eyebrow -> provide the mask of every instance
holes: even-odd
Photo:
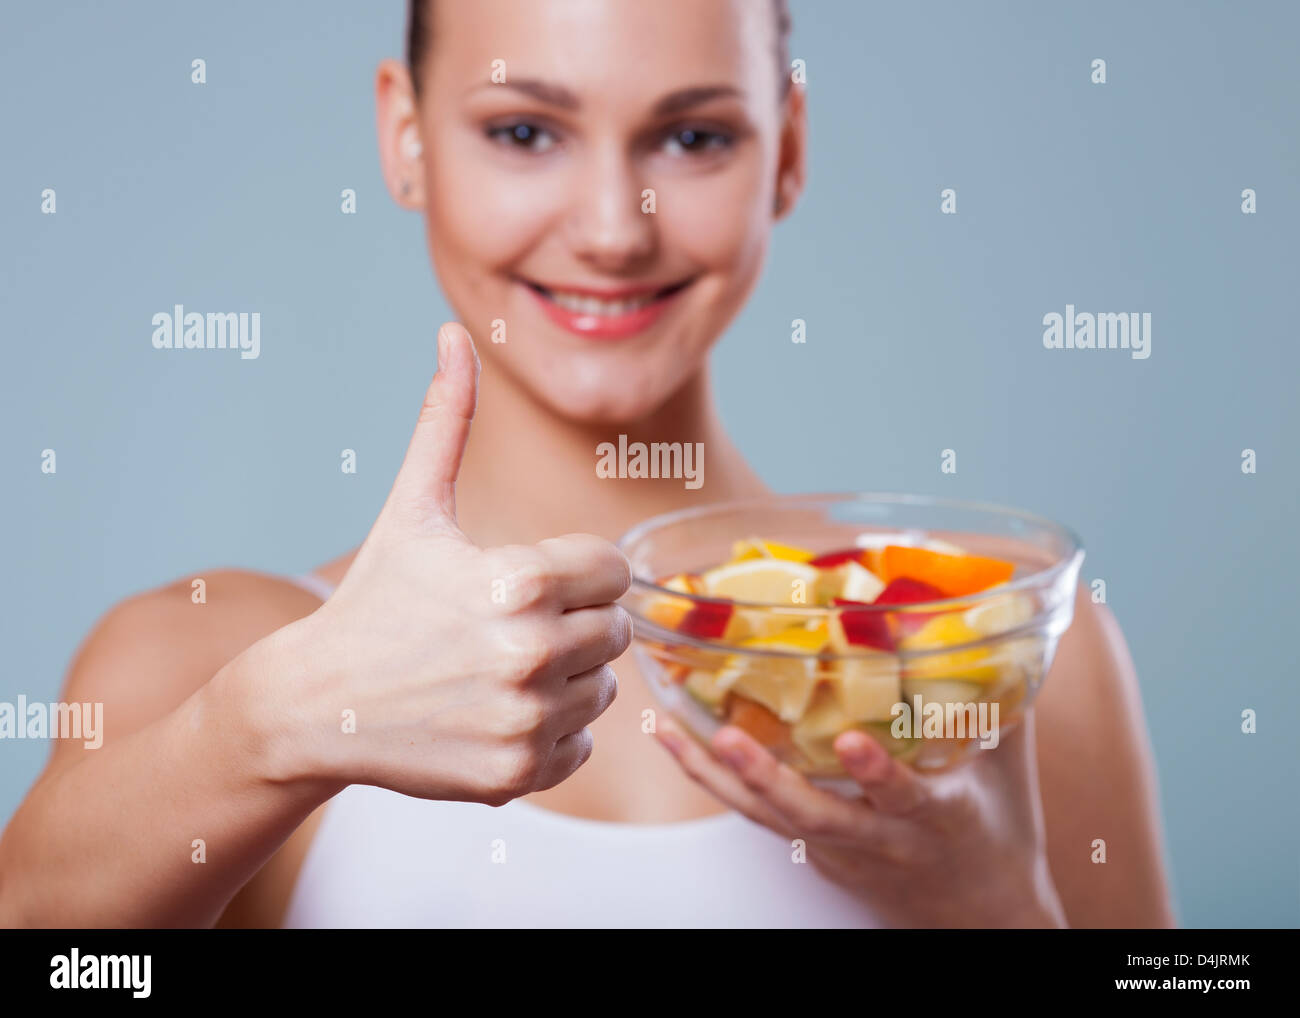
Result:
[[[666,95],[656,103],[653,111],[655,115],[664,116],[675,114],[717,98],[741,97],[741,90],[729,85],[711,85],[686,88]]]
[[[659,99],[652,111],[655,116],[666,116],[678,113],[717,98],[740,97],[743,93],[731,85],[707,85],[689,87],[672,92]],[[568,110],[577,110],[581,104],[576,94],[565,87],[538,79],[515,79],[485,87],[506,88],[523,93],[545,104]]]
[[[581,105],[576,95],[564,86],[548,83],[539,79],[509,79],[505,82],[489,84],[487,88],[505,88],[521,92],[534,98],[543,103],[569,110],[576,109]]]

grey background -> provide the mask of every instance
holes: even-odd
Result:
[[[808,61],[812,143],[810,189],[793,218],[779,227],[764,282],[715,355],[722,409],[744,451],[778,490],[905,490],[977,497],[1024,506],[1071,523],[1088,545],[1084,578],[1103,577],[1142,678],[1182,921],[1193,926],[1296,926],[1300,911],[1295,734],[1300,701],[1293,665],[1297,593],[1296,319],[1300,5],[1288,3],[796,3],[793,55]],[[1,699],[54,697],[75,646],[109,605],[132,592],[218,565],[299,572],[341,552],[364,536],[396,470],[433,363],[433,327],[448,315],[431,275],[418,218],[398,211],[383,194],[374,147],[372,76],[377,59],[401,53],[402,4],[154,4],[7,4],[0,40],[0,261],[4,586],[0,593]],[[263,356],[169,355],[150,348],[151,315],[180,302],[199,310],[261,310]],[[1151,311],[1154,352],[1145,362],[1120,351],[1045,351],[1040,319],[1070,302],[1087,311]],[[47,757],[44,743],[0,742],[0,821],[11,814]],[[358,190],[359,214],[339,214],[341,188]],[[358,449],[360,473],[339,472],[341,448]],[[958,215],[939,214],[939,191],[957,189]],[[807,346],[788,342],[793,317],[808,321]],[[957,475],[939,473],[942,448],[958,450]],[[1108,61],[1108,84],[1089,83],[1092,58]],[[39,213],[44,187],[57,188],[58,214]],[[1258,711],[1258,735],[1240,733],[1240,711]],[[190,84],[192,58],[207,60],[208,84]],[[1244,187],[1257,189],[1259,213],[1240,213]],[[57,476],[38,469],[45,447],[58,451]],[[1244,447],[1258,451],[1258,474],[1240,472]]]

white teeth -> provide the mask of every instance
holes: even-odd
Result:
[[[657,298],[652,294],[640,297],[612,300],[606,300],[586,295],[556,291],[549,291],[549,299],[558,306],[575,313],[597,316],[619,316],[642,308],[652,303]]]

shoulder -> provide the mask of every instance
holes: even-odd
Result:
[[[115,735],[125,734],[174,708],[250,645],[284,625],[313,611],[320,603],[316,597],[283,578],[244,570],[222,569],[199,572],[119,601],[102,616],[74,655],[65,686],[65,698],[112,702]]]
[[[1088,591],[1081,585],[1076,594],[1073,622],[1061,638],[1051,667],[1038,700],[1039,728],[1046,724],[1056,735],[1104,721],[1129,727],[1141,723],[1144,732],[1136,670],[1121,628],[1107,605],[1094,603]]]
[[[80,648],[68,673],[63,699],[104,703],[107,739],[119,739],[154,722],[177,707],[245,649],[276,630],[314,611],[321,599],[286,579],[244,570],[222,569],[200,572],[125,599],[113,606],[99,621]],[[319,808],[295,831],[229,905],[219,925],[272,926],[279,924],[301,864],[323,812]],[[57,741],[46,773],[73,763],[84,750],[76,740]]]

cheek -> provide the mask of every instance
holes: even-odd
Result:
[[[426,185],[429,232],[435,251],[452,249],[478,263],[491,266],[506,265],[522,256],[540,241],[551,226],[550,218],[563,189],[557,174],[510,172],[481,155],[481,139],[460,137],[438,148],[440,152],[428,161]]]
[[[663,184],[657,198],[658,224],[667,249],[683,252],[690,261],[706,270],[743,274],[752,270],[759,257],[770,218],[762,160],[752,159],[739,163],[724,173],[683,179]]]

